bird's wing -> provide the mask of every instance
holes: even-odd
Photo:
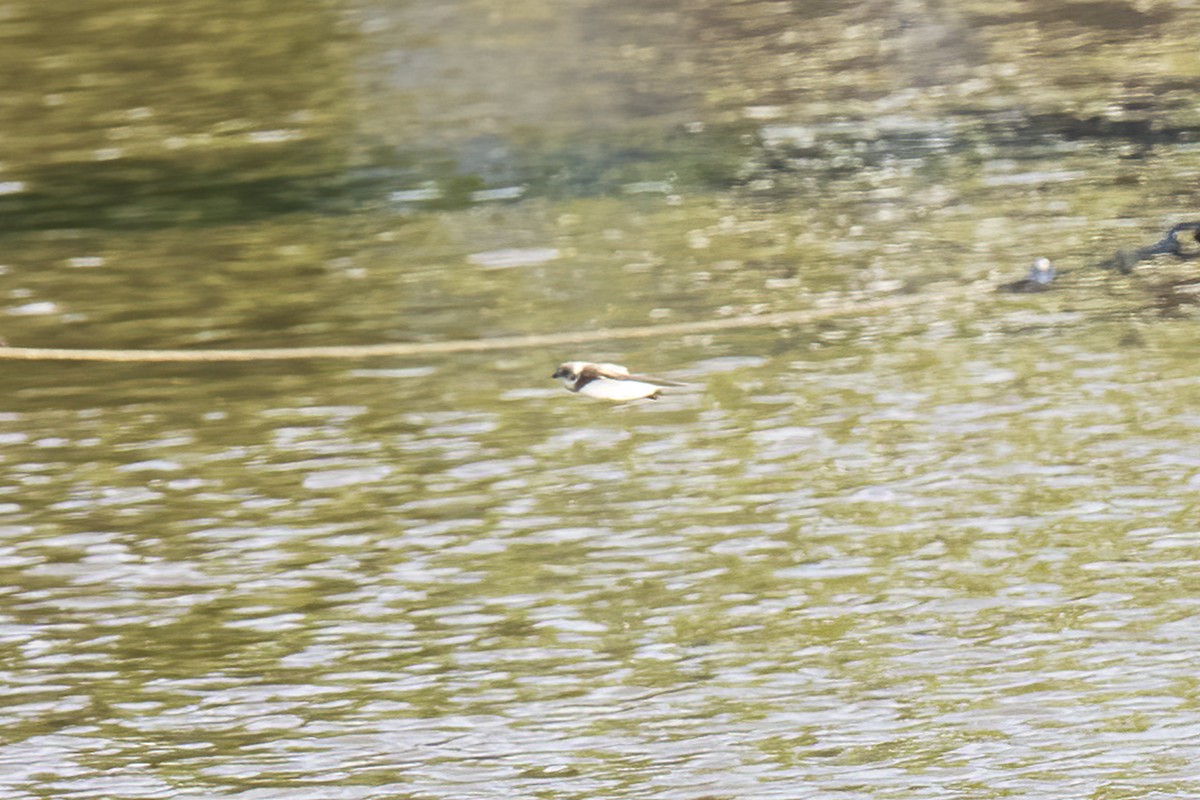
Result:
[[[599,376],[614,379],[628,379],[630,376],[629,370],[622,365],[610,363],[597,363],[588,365],[593,368]]]
[[[611,377],[604,374],[602,369],[597,365],[588,364],[580,369],[578,377],[575,382],[573,388],[576,392],[588,384],[596,380],[606,377]]]
[[[623,379],[630,380],[634,380],[666,387],[682,387],[688,384],[671,381],[652,376],[637,374],[626,374]]]
[[[622,381],[637,381],[660,386],[682,386],[687,385],[651,376],[636,374],[631,374],[627,368],[616,364],[600,363],[587,365],[581,370],[580,377],[576,384],[577,389],[593,380],[601,378]]]

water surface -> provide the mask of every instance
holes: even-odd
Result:
[[[1124,276],[1091,266],[1197,215],[1196,10],[1185,3],[984,4],[463,2],[446,3],[92,4],[71,11],[13,2],[0,22],[6,156],[0,168],[0,336],[20,346],[226,348],[452,340],[692,321],[809,308],[844,309],[810,325],[595,342],[592,346],[409,358],[187,365],[6,362],[0,414],[0,722],[0,786],[9,798],[312,798],[1181,797],[1198,793],[1196,494],[1200,484],[1192,263],[1161,257]],[[656,402],[611,406],[568,395],[548,375],[567,358],[614,361],[689,384]],[[1065,272],[1052,292],[1017,297],[989,290],[1044,254]],[[855,314],[856,302],[918,297],[892,313]]]

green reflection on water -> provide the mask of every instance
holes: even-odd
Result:
[[[0,115],[6,133],[6,179],[22,181],[26,189],[0,197],[5,229],[137,225],[249,217],[313,204],[318,181],[343,172],[351,146],[343,128],[350,114],[354,43],[335,3],[307,2],[279,8],[271,4],[217,3],[201,0],[179,3],[10,3],[5,26],[0,27],[0,74],[20,76]]]

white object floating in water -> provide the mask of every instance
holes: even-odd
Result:
[[[18,306],[8,308],[5,312],[11,315],[25,316],[48,315],[58,313],[59,307],[56,303],[48,301],[41,302],[33,302]]]
[[[390,202],[397,203],[423,202],[436,200],[442,198],[442,191],[435,186],[428,186],[423,188],[408,190],[402,190],[391,192],[388,196]]]
[[[502,269],[535,265],[558,259],[561,255],[558,248],[519,248],[503,249],[472,254],[467,257],[469,262],[486,269]]]
[[[470,196],[472,201],[477,202],[483,202],[503,200],[516,199],[522,196],[526,190],[526,186],[511,186],[507,187],[479,190],[472,192]]]
[[[302,138],[301,132],[294,129],[273,129],[271,130],[264,130],[252,131],[246,134],[247,140],[253,143],[265,144],[290,142]]]

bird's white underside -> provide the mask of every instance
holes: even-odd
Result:
[[[637,380],[616,380],[604,378],[599,378],[586,384],[578,390],[579,394],[597,399],[614,400],[630,400],[648,397],[662,390],[661,386]]]

